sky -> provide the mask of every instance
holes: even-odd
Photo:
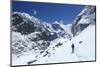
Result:
[[[57,4],[51,3],[47,3],[33,2],[27,2],[17,1],[13,1],[12,4],[12,12],[24,12],[30,14],[32,16],[34,16],[42,20],[43,21],[45,21],[49,23],[52,23],[56,21],[63,21],[64,24],[68,24],[72,23],[76,16],[81,12],[84,7],[84,5],[79,5],[65,4],[59,4],[55,3]]]

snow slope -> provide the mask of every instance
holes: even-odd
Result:
[[[95,25],[91,25],[89,26],[78,35],[73,38],[72,41],[75,45],[76,46],[76,50],[74,51],[76,51],[76,55],[80,58],[84,58],[82,59],[86,61],[91,60],[95,60]],[[81,42],[82,41],[82,43],[78,43]]]
[[[67,62],[82,61],[89,61],[93,60],[91,61],[95,60],[95,47],[94,49],[95,45],[95,25],[91,25],[88,27],[78,35],[73,38],[72,38],[71,42],[69,39],[61,38],[55,40],[50,43],[53,44],[49,46],[42,54],[38,53],[33,52],[35,51],[30,51],[25,54],[22,56],[18,58],[12,60],[15,61],[13,64],[16,65],[25,65],[32,61],[33,62],[29,64],[37,64],[52,63]],[[75,52],[74,55],[71,51],[73,50],[71,48],[72,42],[75,46]],[[55,44],[56,46],[58,42],[59,44],[59,42],[63,44],[61,45],[57,47],[57,45],[55,48]],[[46,53],[47,52],[49,53],[45,56],[44,56]],[[80,43],[78,42],[83,41]],[[37,56],[37,57],[34,56],[38,55]],[[37,61],[34,61],[35,60]]]
[[[91,26],[87,27],[88,28],[83,31],[84,32],[79,33],[81,34],[77,36],[72,39],[71,41],[67,39],[62,38],[59,40],[56,41],[60,41],[64,44],[58,48],[54,49],[57,51],[54,52],[53,50],[54,54],[49,57],[45,57],[34,63],[32,64],[37,64],[35,63],[39,64],[37,63],[41,64],[41,62],[44,63],[52,63],[67,62],[82,61],[92,61],[90,60],[94,61],[95,59],[95,47],[94,49],[95,45],[95,26],[93,25],[89,25]],[[71,48],[72,42],[75,46],[75,53],[73,54],[71,53],[72,49]],[[79,42],[82,41],[82,42],[80,45]]]

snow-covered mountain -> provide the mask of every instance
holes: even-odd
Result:
[[[26,13],[14,12],[12,15],[12,65],[26,65],[37,64],[52,63],[67,62],[82,61],[86,61],[95,60],[95,25],[96,19],[95,14],[96,10],[94,6],[86,6],[76,17],[73,23],[73,24],[64,25],[62,21],[61,22],[55,21],[55,22],[51,24],[41,20],[37,18]],[[72,53],[72,49],[71,47],[73,43],[75,47],[74,52],[75,53]]]
[[[51,40],[52,40],[58,37],[58,36],[61,37],[65,35],[65,34],[68,35],[68,34],[64,25],[59,23],[59,22],[56,21],[52,24],[50,24],[46,22],[44,22],[37,18],[29,15],[29,14],[26,13],[14,12],[12,16],[12,31],[19,32],[22,34],[26,35],[29,34],[36,32],[41,32],[42,36],[41,37],[46,40],[50,39]],[[43,36],[45,37],[42,37]],[[46,37],[48,38],[45,38]]]
[[[73,34],[74,37],[77,33],[78,34],[87,27],[91,24],[95,24],[96,19],[95,14],[96,14],[96,10],[95,6],[85,6],[85,7],[81,12],[80,14],[79,12],[79,16],[78,14],[74,21],[72,28],[72,30],[71,30]]]
[[[30,16],[30,15],[26,13],[14,12],[12,15],[12,44],[13,42],[12,47],[13,52],[11,53],[18,55],[18,56],[20,55],[24,52],[28,51],[30,49],[35,49],[35,46],[37,49],[37,46],[39,50],[45,50],[50,44],[50,42],[57,38],[64,37],[66,37],[70,39],[71,37],[71,36],[68,32],[67,34],[67,29],[64,27],[67,27],[63,25],[65,24],[61,24],[58,22],[57,21],[52,24],[45,22],[44,22],[37,18],[33,16]]]

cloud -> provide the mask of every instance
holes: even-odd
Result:
[[[35,16],[36,14],[37,16],[37,11],[36,10],[33,11]]]

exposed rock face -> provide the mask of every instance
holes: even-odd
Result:
[[[86,6],[76,18],[74,21],[74,23],[73,23],[71,31],[72,31],[74,37],[77,33],[78,34],[83,30],[89,25],[91,24],[95,24],[96,20],[95,16],[96,12],[95,14],[96,10],[96,7],[94,6]]]
[[[57,38],[57,34],[53,31],[49,31],[49,28],[46,28],[42,22],[40,24],[40,20],[36,18],[25,13],[23,13],[15,12],[14,14],[13,12],[12,19],[12,31],[19,32],[24,35],[26,35],[36,32],[40,32],[41,36],[40,34],[39,37],[43,40],[52,40],[56,38]],[[53,33],[52,35],[50,34]],[[38,35],[38,33],[36,34]]]

